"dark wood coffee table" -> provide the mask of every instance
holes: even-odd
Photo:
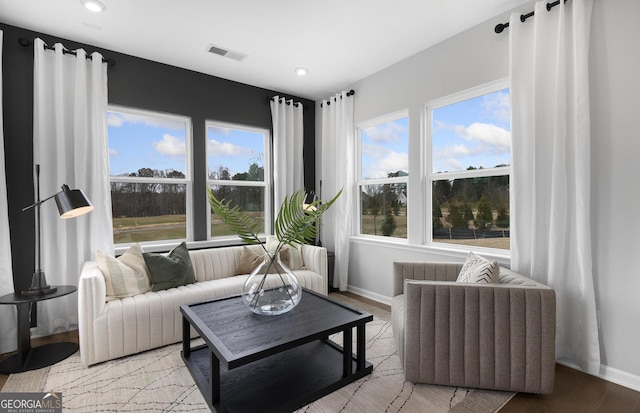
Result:
[[[182,358],[210,407],[218,412],[290,412],[371,373],[373,365],[365,360],[365,324],[373,319],[372,315],[345,305],[311,291],[305,289],[300,303],[290,312],[276,316],[257,315],[246,308],[239,296],[179,307],[183,315],[183,345]],[[192,348],[190,330],[192,325],[204,340],[206,344]],[[343,331],[343,348],[332,342],[327,336]],[[357,335],[356,354],[352,353],[353,327]]]

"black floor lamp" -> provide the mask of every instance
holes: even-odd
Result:
[[[61,218],[73,218],[88,213],[94,208],[82,191],[78,189],[72,190],[64,183],[61,191],[43,200],[40,199],[40,165],[36,163],[35,170],[36,202],[22,209],[23,212],[36,207],[36,247],[35,268],[30,287],[20,292],[23,295],[41,295],[55,292],[57,288],[48,286],[44,272],[41,268],[41,227],[40,206],[45,202],[55,197],[56,204]]]

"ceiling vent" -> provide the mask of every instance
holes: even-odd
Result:
[[[210,44],[207,49],[208,52],[238,61],[243,61],[248,55],[219,46]]]

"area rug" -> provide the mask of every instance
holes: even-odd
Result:
[[[207,405],[180,357],[181,344],[175,344],[128,357],[106,362],[87,368],[82,365],[78,353],[50,367],[28,372],[10,375],[2,392],[36,392],[49,391],[62,392],[64,412],[209,412]],[[515,393],[499,392],[453,387],[414,384],[404,381],[389,322],[390,313],[338,294],[331,294],[333,298],[374,314],[374,320],[366,325],[367,340],[366,357],[374,366],[373,373],[298,410],[302,413],[353,412],[371,413],[380,412],[471,412],[478,413],[498,411]],[[343,341],[340,333],[330,338],[339,344]]]

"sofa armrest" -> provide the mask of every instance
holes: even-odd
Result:
[[[393,286],[392,297],[404,293],[404,281],[408,279],[413,280],[448,281],[455,281],[464,263],[430,262],[393,262],[393,269],[394,274],[393,279]]]
[[[95,319],[104,311],[106,300],[106,286],[103,274],[95,261],[86,261],[82,268],[78,286],[78,319],[79,341],[81,359],[85,365],[88,365],[87,360],[93,360],[94,326]]]
[[[304,264],[307,269],[320,275],[323,279],[322,285],[323,291],[319,291],[324,295],[328,295],[328,275],[327,252],[326,248],[307,244],[302,244],[301,252]]]
[[[553,391],[555,368],[555,316],[556,306],[554,289],[505,284],[472,284],[451,282],[413,281],[405,281],[405,315],[404,368],[407,381],[547,394]]]

